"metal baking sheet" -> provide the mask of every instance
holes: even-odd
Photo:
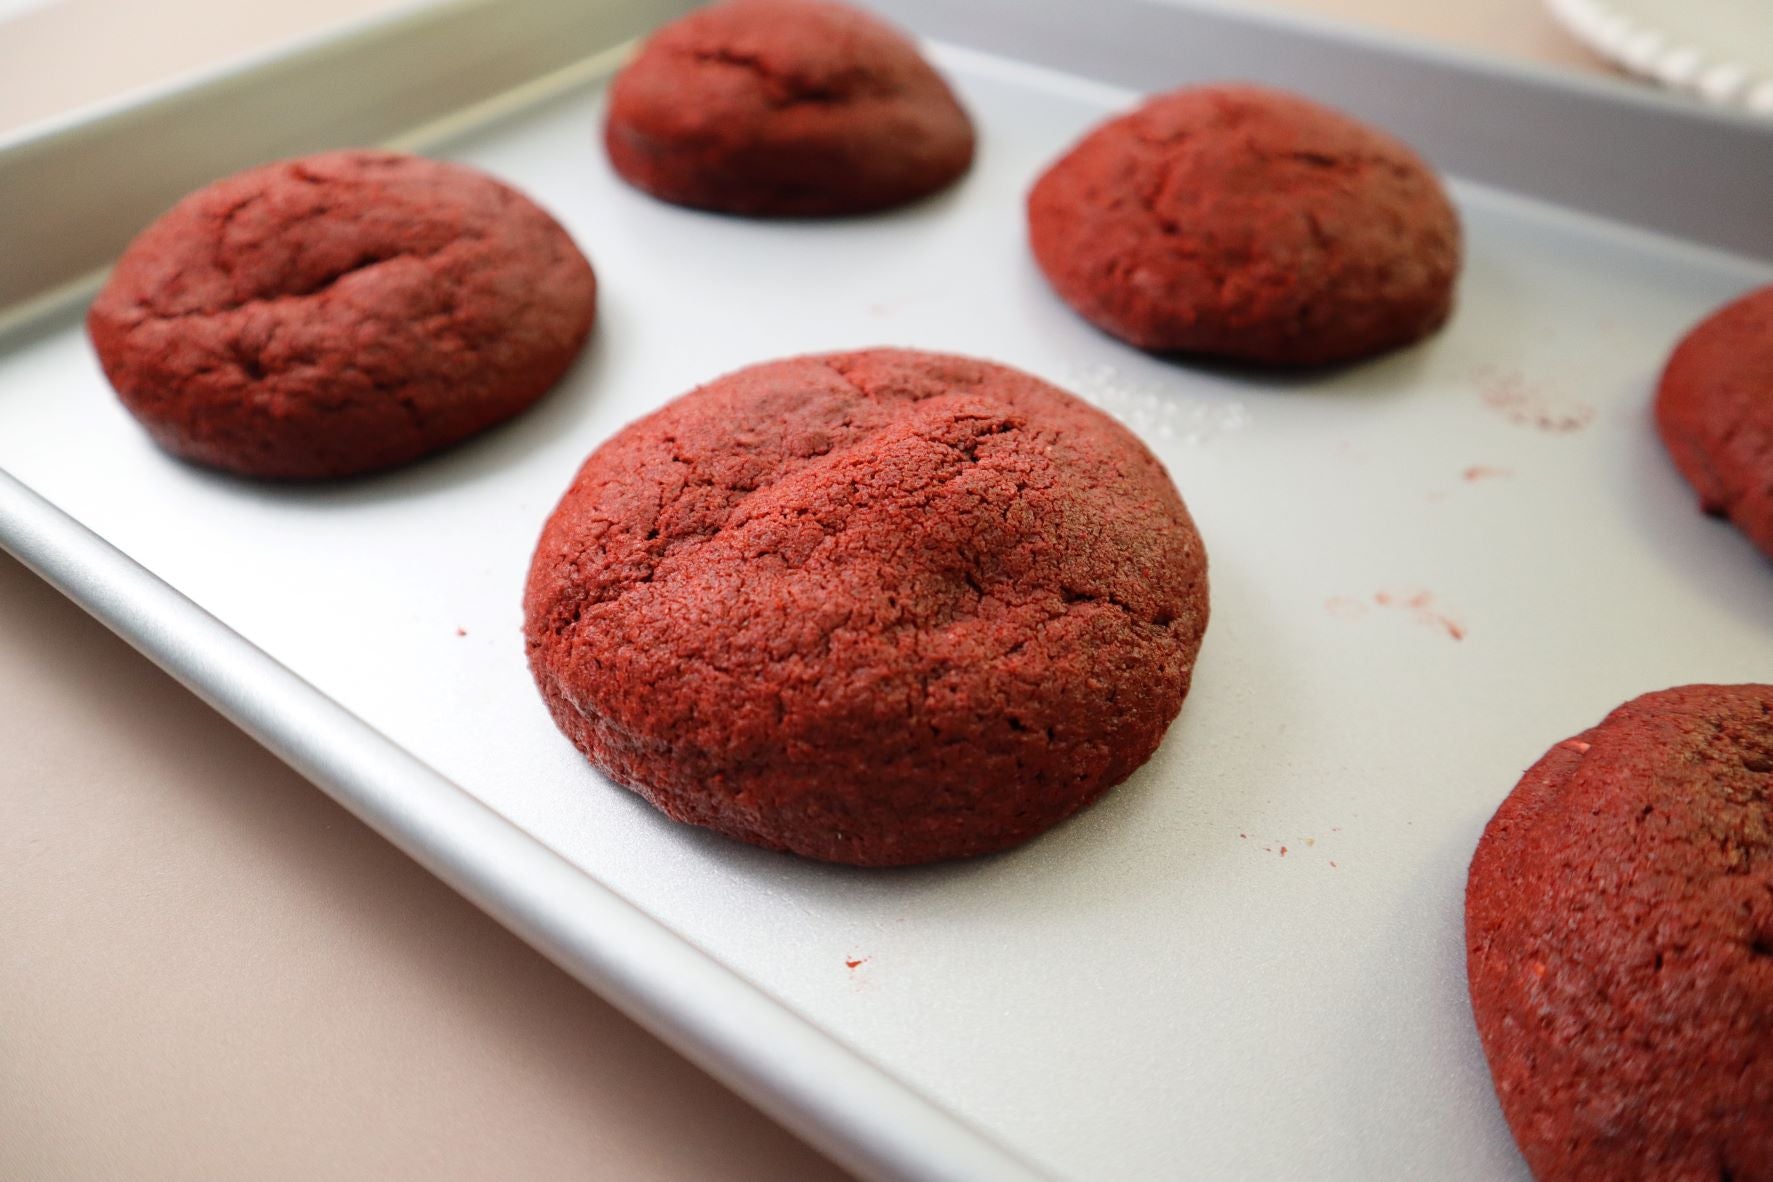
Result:
[[[416,468],[343,485],[268,488],[194,470],[158,454],[110,396],[69,309],[13,332],[0,355],[0,539],[504,921],[856,1169],[878,1177],[1525,1178],[1492,1096],[1465,1000],[1460,914],[1464,869],[1481,826],[1528,762],[1626,697],[1679,682],[1766,679],[1773,670],[1773,569],[1731,529],[1703,518],[1656,443],[1645,409],[1661,359],[1685,328],[1719,302],[1773,277],[1773,231],[1734,183],[1773,175],[1773,140],[1728,117],[1266,16],[1114,0],[1088,4],[879,5],[925,34],[982,129],[978,166],[956,190],[896,214],[842,222],[754,223],[665,207],[619,184],[595,144],[601,89],[590,67],[428,147],[512,180],[561,218],[598,267],[603,305],[593,346],[560,390],[520,420]],[[1065,385],[1125,419],[1165,460],[1198,520],[1212,560],[1213,619],[1184,713],[1151,763],[1089,812],[1019,851],[970,863],[865,873],[770,855],[672,824],[596,776],[551,726],[524,669],[517,602],[535,533],[584,454],[621,425],[699,382],[759,359],[880,343],[952,351],[1005,361]],[[1090,330],[1048,293],[1024,248],[1021,197],[1038,170],[1079,133],[1147,88],[1229,75],[1287,83],[1397,128],[1450,170],[1469,241],[1458,312],[1432,342],[1361,367],[1289,377],[1148,358]],[[1678,159],[1681,202],[1659,178]]]

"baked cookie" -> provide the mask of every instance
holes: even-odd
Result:
[[[1466,903],[1469,984],[1476,1021],[1505,1115],[1536,1179],[1593,1182],[1639,1179],[1678,1182],[1773,1179],[1773,685],[1692,685],[1642,696],[1613,711],[1600,725],[1552,748],[1522,779],[1488,825],[1471,864]]]
[[[1024,842],[1085,806],[1146,761],[1181,707],[1208,615],[1206,556],[1186,508],[1157,459],[1117,422],[1059,389],[1010,368],[959,358],[896,349],[773,361],[718,379],[624,429],[590,457],[543,530],[526,586],[526,638],[533,675],[558,725],[591,761],[673,817],[752,843],[837,862],[886,867],[987,853]]]
[[[1058,294],[1093,325],[1142,349],[1207,354],[1283,366],[1318,365],[1364,358],[1414,341],[1438,329],[1450,312],[1462,251],[1457,215],[1435,174],[1401,142],[1335,111],[1284,92],[1248,86],[1202,86],[1164,94],[1090,132],[1039,179],[1028,197],[1029,235],[1035,259]]]
[[[265,166],[216,182],[186,197],[137,237],[90,308],[86,325],[104,372],[124,403],[162,448],[197,463],[255,477],[299,479],[349,476],[402,464],[441,449],[521,412],[556,384],[577,356],[595,318],[595,282],[591,268],[562,227],[522,194],[472,169],[411,156],[377,151],[337,151]]]
[[[861,12],[826,0],[728,0],[686,15],[655,33],[612,84],[604,136],[615,171],[633,185],[665,201],[692,207],[755,216],[828,216],[862,213],[906,203],[946,187],[968,170],[974,150],[973,126],[944,81],[897,30]]]
[[[1689,332],[1672,353],[1660,380],[1655,406],[1658,430],[1678,469],[1698,493],[1705,512],[1727,517],[1767,555],[1773,558],[1773,288],[1758,289],[1722,307]]]

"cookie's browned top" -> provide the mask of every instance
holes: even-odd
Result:
[[[1436,176],[1405,144],[1339,112],[1284,92],[1251,86],[1193,87],[1158,97],[1092,131],[1038,181],[1029,198],[1031,240],[1038,259],[1062,294],[1089,319],[1143,347],[1195,349],[1272,362],[1317,363],[1361,355],[1422,334],[1445,318],[1460,257],[1459,222]]]
[[[492,178],[466,167],[388,152],[339,151],[268,165],[216,182],[182,200],[134,240],[89,311],[88,327],[106,372],[122,398],[164,445],[191,458],[262,475],[335,475],[408,459],[515,413],[549,386],[576,354],[594,317],[595,283],[589,266],[563,229],[533,202]]]
[[[908,38],[889,25],[846,5],[814,0],[731,0],[695,11],[657,31],[612,84],[606,142],[620,175],[654,195],[686,205],[757,215],[822,215],[863,212],[909,201],[954,181],[970,164],[973,148],[972,124],[945,83]]]
[[[1773,287],[1765,287],[1742,296],[1712,314],[1685,336],[1672,354],[1660,381],[1656,406],[1659,429],[1680,470],[1698,493],[1706,511],[1730,517],[1767,554],[1773,557]]]
[[[972,359],[899,350],[801,357],[747,368],[701,388],[624,430],[589,461],[562,507],[606,523],[615,532],[575,530],[579,549],[596,549],[596,580],[654,585],[677,566],[711,546],[725,547],[738,535],[797,522],[810,542],[839,541],[844,530],[813,530],[812,505],[823,500],[840,516],[863,515],[871,502],[864,492],[903,493],[919,506],[939,497],[947,481],[969,473],[973,496],[997,500],[1043,494],[1089,504],[1096,522],[1056,512],[990,531],[991,548],[1021,549],[1066,533],[1067,546],[1037,550],[1039,562],[996,591],[1021,599],[1056,586],[1051,564],[1110,549],[1115,560],[1090,573],[1103,587],[1115,586],[1138,617],[1177,616],[1176,587],[1148,580],[1147,565],[1169,570],[1160,551],[1175,541],[1158,530],[1112,528],[1123,519],[1144,527],[1151,512],[1170,525],[1188,519],[1158,460],[1124,428],[1093,407],[1029,375]],[[994,552],[942,550],[930,556],[955,569],[996,565]],[[927,470],[889,461],[899,453],[933,459]],[[911,539],[893,533],[870,541],[896,549]],[[1052,576],[1041,589],[1028,580],[1037,570]],[[1149,562],[1118,562],[1155,547]],[[1108,526],[1107,537],[1070,532]]]
[[[782,361],[739,372],[690,394],[612,438],[587,462],[542,535],[527,588],[527,634],[538,679],[570,734],[587,717],[595,733],[578,739],[601,764],[676,814],[818,856],[879,864],[957,856],[1022,840],[1066,815],[1144,762],[1180,705],[1207,616],[1205,556],[1187,511],[1156,458],[1109,417],[1027,374],[963,358],[884,350]],[[696,794],[737,801],[744,818],[706,815],[681,799]],[[807,814],[835,815],[850,844],[804,830]]]
[[[1773,685],[1693,685],[1645,695],[1617,709],[1598,726],[1553,748],[1523,779],[1489,824],[1472,864],[1466,903],[1471,997],[1504,1110],[1537,1177],[1545,1179],[1773,1177]]]
[[[803,104],[819,106],[915,95],[926,88],[930,70],[912,41],[892,26],[848,5],[823,0],[729,0],[702,8],[660,29],[646,42],[640,62],[650,58],[673,59],[702,73],[706,94],[730,100],[740,95],[778,109]],[[722,77],[736,85],[721,87]]]
[[[919,648],[985,643],[973,656],[1002,656],[1073,613],[1107,611],[1131,629],[1192,637],[1203,627],[1204,557],[1186,510],[1155,456],[1104,413],[1028,375],[962,358],[885,350],[769,362],[705,386],[623,431],[589,459],[543,535],[529,594],[533,636],[576,634],[581,645],[615,649],[647,636],[648,647],[661,652],[684,640],[718,643],[761,669],[786,645],[817,654],[837,632]],[[713,620],[690,605],[705,594],[711,572],[744,569],[733,620]]]
[[[461,290],[414,281],[423,277],[466,279],[514,265],[545,275],[574,252],[557,224],[526,198],[492,178],[462,166],[384,151],[337,151],[285,162],[238,174],[193,193],[160,218],[130,246],[94,307],[96,314],[126,330],[138,331],[162,321],[212,319],[257,308],[283,321],[329,317],[324,297],[331,296],[340,320],[362,316],[388,321],[414,313],[437,313],[460,301]],[[516,303],[500,310],[500,319],[516,321],[541,295],[514,282],[499,289]],[[494,326],[478,321],[454,326],[470,345]]]

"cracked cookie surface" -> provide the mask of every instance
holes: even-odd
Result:
[[[1036,260],[1057,293],[1092,325],[1143,349],[1214,355],[1272,365],[1316,365],[1357,360],[1415,341],[1437,329],[1450,313],[1461,254],[1460,223],[1437,177],[1409,148],[1389,136],[1325,107],[1283,92],[1250,86],[1202,86],[1164,94],[1095,128],[1047,170],[1028,195],[1029,240]]]
[[[1763,287],[1723,306],[1690,331],[1673,351],[1659,383],[1655,412],[1659,433],[1682,474],[1699,495],[1705,512],[1728,518],[1768,556],[1773,559],[1773,287]]]
[[[1596,727],[1556,745],[1527,772],[1489,822],[1471,864],[1466,899],[1467,964],[1473,1011],[1505,1116],[1536,1178],[1542,1180],[1664,1179],[1700,1182],[1773,1178],[1773,685],[1691,685],[1644,695],[1618,708]]]
[[[996,851],[1026,841],[1085,806],[1149,758],[1185,697],[1208,614],[1205,552],[1185,506],[1158,460],[1117,422],[1053,386],[1006,367],[950,356],[882,350],[791,359],[751,367],[699,388],[620,432],[591,455],[547,524],[533,559],[525,595],[526,639],[533,676],[559,727],[599,767],[673,817],[764,846],[861,866],[909,864]]]
[[[219,181],[184,198],[133,241],[88,312],[88,330],[106,376],[126,406],[164,449],[194,462],[256,477],[290,479],[337,478],[396,466],[445,447],[523,411],[556,384],[580,352],[594,320],[596,287],[591,267],[560,225],[522,194],[472,169],[396,153],[342,150],[268,165]]]
[[[944,81],[899,31],[853,8],[823,0],[729,0],[692,13],[656,32],[612,84],[604,139],[613,166],[627,182],[669,203],[752,216],[834,216],[867,212],[907,203],[950,185],[969,168],[975,144],[971,122]]]

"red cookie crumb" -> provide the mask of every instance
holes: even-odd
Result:
[[[1596,411],[1592,405],[1578,401],[1555,401],[1530,384],[1524,375],[1517,370],[1485,364],[1476,368],[1473,375],[1485,406],[1500,414],[1513,424],[1555,434],[1567,434],[1585,429],[1595,421]]]
[[[1439,328],[1449,314],[1462,250],[1457,215],[1435,174],[1401,142],[1335,111],[1284,92],[1249,86],[1191,87],[1160,96],[1094,129],[1041,177],[1028,197],[1029,238],[1037,261],[1058,294],[1091,324],[1144,349],[1221,355],[1274,365],[1319,365],[1367,357],[1414,341]]]
[[[592,454],[547,524],[532,562],[524,604],[530,668],[559,727],[597,765],[677,820],[707,826],[744,841],[831,861],[882,867],[989,853],[1022,843],[1083,808],[1146,761],[1181,707],[1208,614],[1205,552],[1187,510],[1157,459],[1113,419],[1059,389],[1013,369],[958,357],[885,349],[765,363],[719,379],[628,427]]]
[[[1433,594],[1427,591],[1417,591],[1406,596],[1401,593],[1395,595],[1386,591],[1378,591],[1373,596],[1375,604],[1384,607],[1399,607],[1409,609],[1417,623],[1440,630],[1455,641],[1462,641],[1467,635],[1466,629],[1457,619],[1440,609]]]

